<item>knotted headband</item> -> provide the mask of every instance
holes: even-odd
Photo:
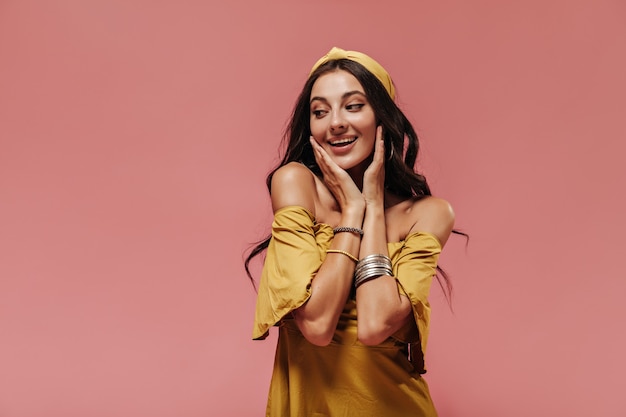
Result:
[[[359,63],[378,78],[385,88],[392,99],[395,99],[395,88],[389,74],[380,64],[370,57],[363,53],[355,51],[347,51],[337,47],[333,47],[329,52],[315,63],[309,75],[315,71],[320,66],[332,60],[347,59]]]

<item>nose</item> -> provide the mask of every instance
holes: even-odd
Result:
[[[334,111],[331,118],[330,125],[330,130],[333,132],[340,131],[346,129],[347,125],[346,121],[341,114],[341,112],[335,111]]]

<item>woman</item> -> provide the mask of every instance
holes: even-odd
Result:
[[[253,339],[264,339],[272,326],[279,325],[279,336],[267,407],[267,416],[437,416],[427,386],[421,375],[425,372],[423,359],[428,335],[430,308],[427,299],[432,279],[436,275],[438,255],[453,229],[454,213],[446,201],[431,196],[426,180],[413,169],[418,151],[418,138],[410,123],[394,102],[395,90],[392,80],[382,66],[365,54],[334,48],[315,64],[297,102],[286,134],[287,150],[282,162],[267,178],[274,214],[271,236],[255,248],[246,260],[246,270],[251,259],[267,249],[258,293]]]

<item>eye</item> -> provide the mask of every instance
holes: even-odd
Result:
[[[326,110],[316,109],[317,110],[312,110],[311,112],[316,118],[320,118],[324,116],[327,112]]]
[[[346,109],[349,111],[355,112],[360,110],[361,108],[365,106],[365,104],[363,103],[359,103],[357,104],[350,104],[346,106]]]

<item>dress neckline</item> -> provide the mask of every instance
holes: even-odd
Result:
[[[299,210],[305,212],[316,225],[322,226],[331,230],[332,231],[333,227],[326,223],[318,222],[313,214],[307,209],[301,206],[295,205],[290,205],[281,208],[275,211],[274,215],[276,215],[283,211],[297,211]],[[404,244],[408,240],[414,236],[421,235],[430,237],[435,240],[441,248],[441,244],[438,238],[434,234],[427,232],[419,231],[415,231],[410,233],[403,239],[399,241],[395,242],[387,242],[388,245],[393,245]]]

